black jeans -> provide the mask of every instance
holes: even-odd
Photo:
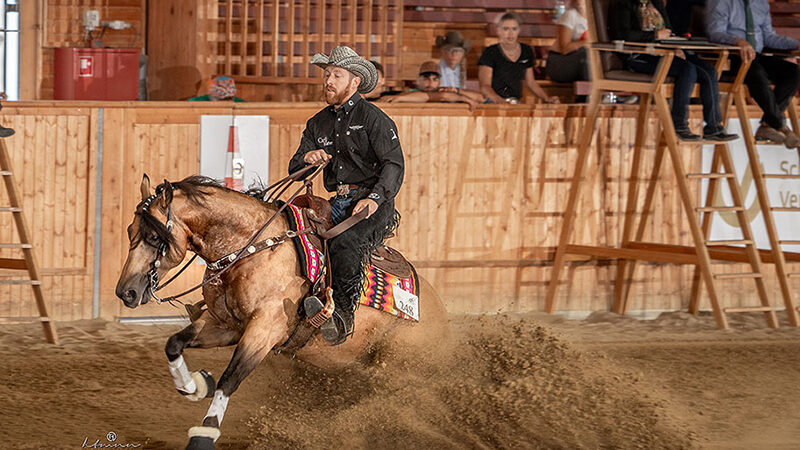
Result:
[[[774,128],[780,130],[784,124],[784,113],[790,101],[800,86],[800,70],[796,64],[788,62],[779,57],[759,54],[752,63],[745,77],[745,82],[751,96],[757,103],[764,113],[761,121]],[[735,73],[741,63],[739,57],[731,57],[731,70]],[[775,85],[774,89],[770,87],[771,83]]]
[[[354,311],[357,301],[360,296],[365,266],[368,262],[368,257],[395,227],[397,222],[393,199],[380,204],[376,212],[371,216],[357,223],[347,230],[329,241],[329,251],[331,262],[333,295],[337,310],[341,313],[350,314]],[[354,197],[346,211],[346,217],[351,216],[353,209],[361,198],[366,197],[368,190],[361,195]]]
[[[567,54],[563,54],[552,51],[548,53],[547,62],[545,67],[547,75],[554,81],[566,83],[577,81],[585,81],[589,80],[589,76],[587,51],[584,47]]]
[[[701,59],[695,54],[686,52],[686,59],[675,57],[669,69],[668,75],[674,79],[673,95],[671,113],[674,126],[676,130],[688,130],[688,107],[692,91],[698,82],[700,86],[700,96],[703,107],[703,115],[705,123],[704,134],[713,134],[722,130],[720,108],[719,104],[720,100],[717,72],[711,64]],[[655,73],[660,60],[658,56],[640,54],[628,61],[629,68],[635,72],[651,74]]]

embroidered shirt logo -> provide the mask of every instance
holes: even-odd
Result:
[[[327,137],[322,137],[318,138],[318,143],[322,146],[324,147],[329,146],[333,144],[332,140],[331,142]]]
[[[353,125],[348,127],[350,128],[348,129],[354,130],[358,130],[363,129],[363,125]]]
[[[390,128],[390,130],[392,133],[393,137],[390,139],[393,140],[397,139],[397,136],[395,130]]]

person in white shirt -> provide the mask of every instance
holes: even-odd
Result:
[[[552,80],[559,82],[569,82],[589,80],[589,74],[586,45],[588,41],[587,36],[588,25],[587,20],[584,16],[585,10],[585,0],[573,0],[570,8],[563,13],[557,21],[557,33],[555,42],[549,51],[545,68],[548,75]]]
[[[466,81],[466,77],[465,56],[471,47],[471,41],[463,38],[460,32],[456,31],[448,31],[445,36],[436,36],[436,47],[441,51],[441,58],[439,62],[441,78],[441,87],[449,87],[461,89],[465,89]]]

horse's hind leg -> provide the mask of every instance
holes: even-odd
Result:
[[[213,449],[216,441],[220,435],[220,426],[230,397],[244,379],[252,372],[275,345],[286,335],[287,325],[278,321],[272,315],[264,313],[257,313],[249,322],[235,350],[232,358],[228,366],[220,378],[210,407],[203,421],[203,425],[198,427],[192,427],[189,431],[190,440],[187,449]]]
[[[235,344],[238,340],[239,334],[222,327],[206,313],[199,319],[168,339],[165,349],[169,364],[169,369],[178,392],[194,402],[211,396],[215,389],[213,377],[208,373],[202,370],[198,372],[190,372],[182,355],[185,348],[190,347],[197,347],[204,348],[225,346]]]

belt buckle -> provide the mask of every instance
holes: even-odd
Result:
[[[337,186],[337,196],[341,197],[345,197],[349,194],[350,188],[351,187],[347,184],[341,184]]]

